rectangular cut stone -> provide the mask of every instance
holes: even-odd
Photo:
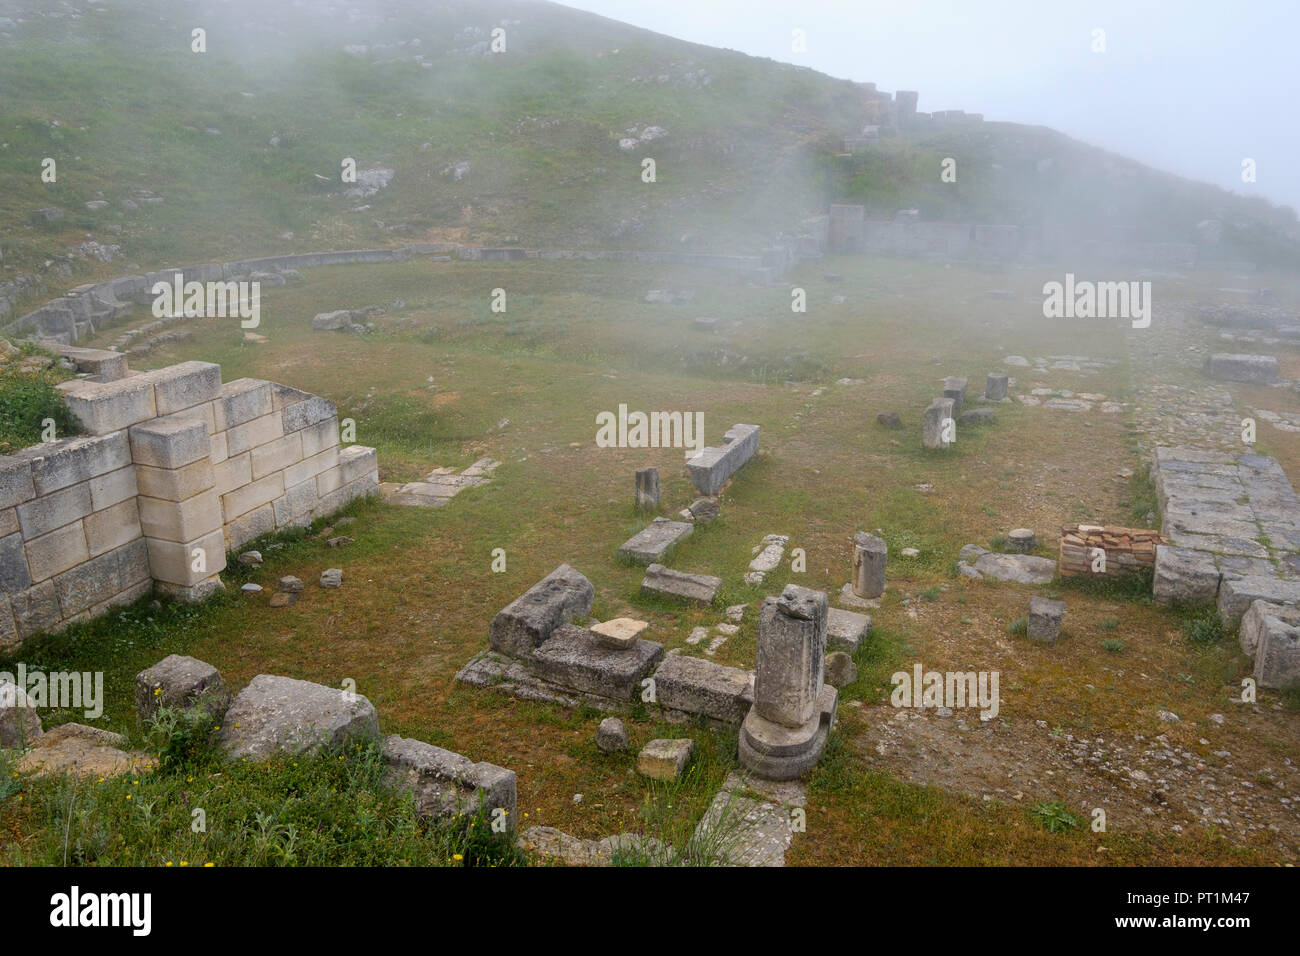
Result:
[[[63,572],[88,559],[89,555],[82,522],[76,521],[49,533],[27,541],[25,546],[27,562],[32,581],[40,582]]]
[[[88,483],[91,499],[92,509],[96,511],[108,508],[136,495],[138,490],[136,467],[128,466],[92,479]]]
[[[0,538],[0,593],[13,594],[27,589],[31,583],[22,533],[12,533]]]
[[[853,655],[870,633],[873,619],[868,615],[835,608],[828,608],[827,625],[827,651],[843,651]]]
[[[252,476],[255,481],[275,471],[282,471],[289,466],[302,460],[302,445],[300,436],[296,434],[288,434],[280,438],[253,449],[251,453],[251,463]]]
[[[168,469],[178,468],[208,457],[210,446],[208,427],[203,421],[180,418],[167,418],[134,426],[129,432],[133,461],[138,464]]]
[[[337,408],[332,402],[317,396],[311,396],[303,400],[286,406],[282,410],[283,428],[285,433],[289,434],[319,423],[337,418]]]
[[[78,520],[91,513],[91,498],[89,484],[83,483],[29,501],[16,509],[24,538],[29,542],[58,528]]]
[[[0,509],[7,509],[31,500],[36,495],[32,477],[30,460],[7,456],[0,456]]]
[[[53,631],[61,622],[62,616],[53,582],[48,580],[11,596],[10,602],[17,633],[24,640],[40,633]]]
[[[1217,605],[1219,615],[1224,624],[1230,627],[1237,625],[1252,603],[1257,600],[1279,604],[1300,604],[1300,581],[1282,579],[1275,576],[1261,575],[1226,575],[1220,585]]]
[[[180,502],[170,501],[143,496],[138,497],[140,526],[146,536],[181,543],[188,542],[220,529],[222,525],[222,512],[219,497],[215,489],[208,489]]]
[[[634,646],[640,637],[649,627],[648,622],[623,617],[591,625],[588,630],[597,642],[613,649],[628,649]]]
[[[1000,373],[989,373],[986,378],[985,398],[990,401],[1004,401],[1008,396],[1009,375]]]
[[[765,720],[790,728],[802,728],[813,719],[823,682],[828,602],[826,593],[788,584],[779,598],[766,598],[760,611],[756,659],[754,695],[754,711]]]
[[[224,384],[218,397],[216,413],[218,430],[223,431],[271,414],[273,410],[272,403],[272,384],[267,381],[248,378],[242,378]]]
[[[1212,553],[1158,544],[1156,551],[1153,585],[1153,596],[1159,603],[1192,605],[1214,603],[1218,597],[1221,575]]]
[[[674,653],[666,658],[654,673],[656,703],[669,709],[704,716],[728,723],[739,724],[753,704],[753,673],[742,669],[724,666],[705,659]]]
[[[197,361],[188,361],[146,373],[153,381],[157,414],[161,416],[188,409],[200,404],[218,399],[222,393],[220,365]]]
[[[265,534],[275,530],[276,526],[273,504],[265,504],[227,522],[225,532],[230,550],[237,548]]]
[[[314,481],[308,480],[286,490],[284,495],[272,502],[276,526],[280,528],[309,524],[314,510],[319,502]]]
[[[341,449],[339,456],[339,465],[341,481],[345,485],[365,476],[377,472],[377,451],[373,448],[357,445],[351,445]]]
[[[227,458],[219,464],[214,464],[212,468],[213,485],[219,494],[224,495],[252,482],[251,452],[246,452],[240,455]]]
[[[270,503],[284,494],[283,479],[282,473],[273,473],[261,479],[241,486],[221,496],[222,512],[226,517],[242,515],[262,505]]]
[[[630,701],[639,694],[642,680],[649,676],[663,654],[662,644],[638,639],[631,648],[615,649],[604,645],[594,638],[586,628],[564,623],[534,650],[529,663],[530,670],[543,679],[570,689],[620,701]]]
[[[503,810],[506,829],[513,829],[517,815],[517,780],[513,771],[486,762],[474,763],[464,756],[423,742],[392,735],[384,739],[382,751],[384,763],[389,767],[390,782],[413,793],[417,811],[422,815],[434,818],[451,818],[463,815],[469,820],[482,810],[492,818],[496,810]]]
[[[300,430],[304,458],[309,458],[331,449],[337,449],[340,443],[338,423],[336,418],[330,418],[312,425],[307,426]],[[337,456],[337,450],[333,453]]]
[[[82,429],[92,435],[105,435],[153,418],[157,415],[153,382],[146,376],[132,376],[112,382],[104,383],[83,382],[80,388],[67,390],[64,397],[65,404]]]
[[[490,645],[498,652],[517,657],[529,657],[558,627],[578,618],[584,618],[590,614],[594,588],[583,575],[566,564],[562,564],[496,615],[490,627]]]
[[[228,455],[235,456],[259,446],[275,440],[283,436],[282,418],[274,412],[238,425],[229,427],[226,432],[227,450]]]
[[[923,414],[923,434],[922,441],[923,447],[930,449],[945,449],[950,446],[949,433],[953,419],[954,404],[952,398],[935,398]]]
[[[687,522],[674,521],[662,517],[654,519],[650,525],[624,543],[618,550],[619,557],[644,565],[662,561],[677,544],[692,533],[694,526]]]
[[[132,541],[141,536],[142,530],[135,498],[129,498],[103,510],[88,515],[83,523],[89,554],[93,557],[115,549]]]
[[[1276,381],[1278,376],[1278,362],[1275,356],[1241,354],[1217,353],[1212,355],[1208,361],[1208,370],[1211,377],[1221,380],[1248,383],[1270,383]]]
[[[336,446],[326,448],[322,451],[288,467],[284,471],[284,479],[286,487],[292,487],[304,482],[315,478],[322,473],[336,466],[338,461],[338,450]]]
[[[641,585],[642,590],[661,595],[703,604],[710,605],[715,601],[722,586],[721,578],[713,576],[687,573],[670,569],[660,564],[651,564],[647,569]]]
[[[150,538],[146,539],[150,570],[154,579],[161,582],[186,587],[199,584],[225,568],[225,547],[222,533],[219,529],[195,541],[180,543]],[[201,557],[201,569],[195,567]]]
[[[948,377],[944,379],[943,396],[952,400],[954,413],[961,410],[965,402],[966,393],[968,386],[968,379],[960,377]]]
[[[63,617],[70,617],[109,600],[126,589],[128,583],[123,581],[121,570],[121,560],[116,550],[87,561],[54,578],[55,590]]]
[[[1259,686],[1272,689],[1280,689],[1300,686],[1300,608],[1255,601],[1242,619],[1241,632],[1241,644],[1246,653],[1255,659],[1254,675]]]
[[[11,508],[0,510],[0,538],[4,537],[19,531],[20,526],[18,521],[16,508]]]
[[[19,454],[31,461],[31,474],[36,495],[45,495],[125,467],[132,462],[126,432],[121,431],[102,436],[80,437],[41,444],[24,449]]]
[[[688,472],[696,488],[705,496],[714,496],[719,492],[733,474],[741,468],[758,450],[760,428],[756,425],[736,424],[723,435],[726,443],[721,447],[707,447],[698,455],[687,461]]]

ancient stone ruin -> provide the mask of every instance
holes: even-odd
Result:
[[[69,409],[86,434],[39,444],[0,458],[0,647],[14,646],[36,633],[54,631],[155,591],[183,600],[199,600],[218,588],[227,553],[263,533],[307,524],[379,489],[375,449],[340,445],[337,411],[331,402],[287,386],[249,378],[222,383],[219,365],[191,361],[150,372],[130,373],[122,355],[97,353],[84,358],[92,377],[71,380],[62,388]]]

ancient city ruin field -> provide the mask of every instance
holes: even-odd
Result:
[[[1233,447],[1233,420],[1258,418],[1257,454],[1274,456],[1290,476],[1300,474],[1300,399],[1293,388],[1211,382],[1200,366],[1226,333],[1191,316],[1240,280],[1218,274],[1158,275],[1155,321],[1145,330],[1106,320],[1045,320],[1041,285],[1055,273],[843,256],[794,267],[787,285],[744,285],[697,268],[564,261],[414,262],[315,268],[302,284],[266,290],[255,338],[227,319],[181,319],[150,351],[131,354],[132,369],[159,368],[190,360],[220,363],[224,379],[265,378],[329,399],[378,453],[380,482],[389,493],[439,467],[460,471],[485,457],[500,462],[487,484],[465,489],[441,507],[409,507],[381,497],[348,505],[347,545],[329,548],[337,520],[317,520],[304,535],[260,541],[261,567],[228,566],[225,594],[190,609],[134,607],[132,629],[102,618],[24,652],[30,667],[106,669],[109,729],[131,731],[136,673],[174,652],[214,664],[233,688],[260,674],[284,674],[336,688],[349,677],[382,715],[383,729],[516,771],[519,830],[545,825],[586,841],[632,831],[684,846],[737,762],[736,729],[667,722],[639,705],[623,708],[630,750],[605,754],[593,742],[604,712],[593,706],[566,707],[456,682],[456,674],[486,646],[494,614],[563,563],[580,571],[595,587],[590,619],[639,618],[666,651],[753,669],[759,603],[791,583],[827,592],[834,608],[850,575],[856,531],[876,533],[889,545],[885,594],[869,608],[873,629],[855,653],[856,679],[839,689],[838,718],[819,764],[797,785],[808,822],[784,853],[787,865],[1173,865],[1294,863],[1300,855],[1297,697],[1263,689],[1253,704],[1239,699],[1252,665],[1231,635],[1206,640],[1213,611],[1172,609],[1152,601],[1150,578],[1025,585],[959,575],[958,554],[969,543],[999,552],[1012,528],[1034,529],[1038,555],[1054,560],[1063,525],[1161,526],[1147,465],[1157,444]],[[718,496],[721,517],[696,529],[672,554],[671,567],[723,578],[714,606],[689,608],[642,594],[643,568],[618,558],[617,547],[650,520],[633,506],[633,472],[655,465],[663,478],[661,513],[672,518],[695,499],[679,448],[601,448],[595,442],[597,413],[629,409],[702,411],[709,445],[737,421],[761,425],[760,449]],[[927,670],[1000,672],[999,714],[890,706],[891,675],[920,663]],[[1012,402],[993,404],[992,424],[961,426],[947,450],[923,449],[920,416],[949,375],[967,377],[976,396],[990,371],[1010,374]],[[694,738],[691,768],[674,784],[636,774],[635,753],[652,738]],[[1021,626],[1033,595],[1065,600],[1066,614],[1056,644],[1030,642]],[[268,606],[280,576],[313,580],[331,566],[344,569],[342,589],[308,588],[292,607]],[[772,533],[790,537],[781,563],[756,587],[742,580],[757,545]],[[365,333],[312,331],[313,314],[370,307]],[[18,844],[42,822],[9,803],[0,808],[0,830]],[[1106,832],[1043,825],[1053,803],[1087,821],[1103,807]],[[81,345],[103,348],[154,319],[143,310]],[[1300,348],[1275,346],[1284,381],[1300,378]],[[689,304],[647,303],[649,289],[691,290]],[[1256,276],[1283,297],[1300,293],[1293,276]],[[807,313],[791,313],[788,284],[807,289]],[[731,635],[722,608],[748,606]],[[492,289],[507,291],[506,312],[490,311]],[[888,411],[902,418],[898,431],[876,423]],[[806,552],[806,569],[792,570],[793,548]],[[505,571],[494,570],[494,549],[504,549]]]

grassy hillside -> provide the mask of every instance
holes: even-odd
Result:
[[[1187,240],[1200,219],[1222,218],[1243,256],[1295,261],[1294,214],[1161,174],[1039,128],[993,123],[888,138],[867,154],[839,156],[842,135],[861,128],[865,114],[855,85],[793,66],[686,43],[555,5],[525,0],[386,0],[344,5],[308,0],[290,6],[239,1],[217,6],[168,0],[69,0],[56,6],[36,0],[0,0],[0,69],[0,282],[40,274],[52,292],[90,275],[214,258],[442,238],[491,243],[754,251],[838,198],[866,203],[876,215],[915,205],[925,217],[1061,226],[1085,235]],[[339,174],[345,156],[360,167],[392,169],[392,183],[371,197],[347,196]],[[58,259],[90,239],[122,247],[114,265],[81,254],[65,264]],[[657,126],[666,134],[623,151],[618,139]],[[946,155],[958,158],[958,184],[941,184],[938,164]],[[505,25],[505,53],[485,52],[496,25]],[[32,218],[36,210],[53,204],[66,213],[55,223]],[[191,52],[193,28],[206,29],[207,53]],[[644,157],[657,161],[657,182],[640,181]],[[41,162],[57,160],[57,182],[41,182]]]

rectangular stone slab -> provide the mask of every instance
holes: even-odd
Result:
[[[726,444],[720,447],[707,447],[698,455],[687,462],[687,470],[696,488],[705,496],[713,496],[717,494],[733,474],[741,468],[758,449],[760,427],[756,425],[736,424],[724,434]]]
[[[639,699],[642,679],[648,677],[663,655],[662,644],[639,639],[630,649],[613,649],[600,644],[587,629],[573,625],[562,625],[534,652],[528,666],[537,675],[551,682],[580,691],[623,701]]]
[[[753,673],[739,668],[728,667],[703,659],[675,653],[667,657],[654,673],[656,703],[666,708],[687,713],[701,715],[732,724],[740,724],[753,704]]]
[[[490,644],[494,650],[517,657],[527,656],[550,636],[556,628],[578,617],[585,617],[590,614],[594,588],[582,574],[566,564],[562,565],[497,614],[490,627]]]
[[[687,522],[675,521],[660,517],[624,543],[619,549],[618,553],[620,557],[642,565],[648,565],[662,560],[678,542],[689,536],[693,530],[693,525]]]
[[[708,605],[714,602],[722,585],[721,579],[713,576],[686,573],[667,568],[660,564],[651,564],[647,569],[641,585],[643,590],[662,595]]]
[[[827,651],[843,651],[852,655],[871,632],[872,620],[870,615],[829,607],[827,619]]]

